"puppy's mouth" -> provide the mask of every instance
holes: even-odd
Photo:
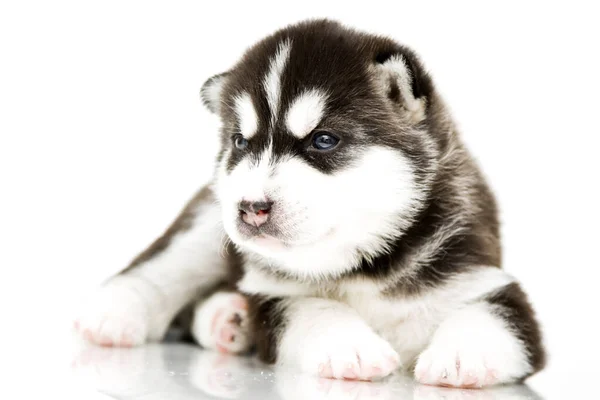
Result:
[[[335,230],[336,229],[332,228],[324,234],[316,236],[312,236],[305,240],[293,240],[279,236],[277,236],[262,232],[247,238],[247,240],[261,247],[272,250],[283,250],[313,245],[318,242],[326,239],[330,237],[334,234]]]
[[[242,240],[252,245],[271,250],[283,250],[313,245],[318,242],[332,236],[335,232],[335,228],[312,232],[303,232],[299,231],[300,226],[295,225],[294,219],[289,216],[286,217],[278,216],[275,220],[271,214],[260,223],[256,223],[247,213],[240,213],[237,218],[236,229]]]
[[[295,244],[290,237],[273,226],[257,227],[243,225],[238,227],[238,231],[244,240],[255,245],[274,250],[282,250],[294,246]]]
[[[246,240],[266,240],[266,239],[275,241],[284,242],[285,235],[276,225],[272,224],[266,224],[261,226],[257,226],[246,223],[239,220],[236,227],[239,234]]]

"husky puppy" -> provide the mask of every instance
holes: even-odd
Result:
[[[522,380],[544,367],[545,359],[540,330],[531,306],[516,280],[501,269],[501,251],[496,203],[480,171],[462,143],[452,118],[420,61],[411,50],[387,38],[360,32],[325,19],[294,24],[273,34],[250,48],[233,68],[206,81],[200,94],[207,107],[222,119],[221,142],[213,182],[198,192],[167,231],[120,273],[105,283],[76,321],[76,328],[90,341],[103,345],[131,346],[162,338],[173,321],[188,319],[192,335],[202,346],[239,354],[255,347],[261,359],[324,377],[368,380],[383,377],[402,367],[412,372],[420,383],[464,387],[476,387]]]

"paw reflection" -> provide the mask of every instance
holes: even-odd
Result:
[[[310,376],[300,376],[289,374],[282,374],[278,373],[276,382],[277,390],[280,399],[291,400],[311,399],[318,400],[367,400],[412,399],[412,380],[406,377],[406,381],[399,385],[401,378],[393,376],[381,381],[370,382],[364,381],[334,380],[335,379],[318,378]]]
[[[190,382],[193,386],[206,394],[219,398],[228,399],[240,398],[243,394],[252,391],[251,386],[259,382],[264,381],[267,377],[272,376],[272,373],[259,369],[263,367],[253,359],[246,357],[241,357],[233,355],[207,351],[198,354],[202,354],[191,361],[189,369],[190,372],[189,376]],[[257,370],[261,379],[257,379],[254,375]]]
[[[416,385],[414,392],[414,399],[425,400],[437,400],[441,399],[450,400],[531,400],[542,400],[542,398],[526,386],[522,385],[514,385],[493,387],[486,389],[462,389],[438,387],[420,385]]]
[[[380,381],[371,382],[334,380],[301,375],[288,371],[266,367],[251,357],[243,357],[202,350],[197,347],[180,344],[154,344],[131,349],[85,346],[74,356],[71,369],[78,380],[88,382],[99,391],[118,399],[132,399],[142,397],[146,399],[192,399],[196,400],[211,399],[241,399],[258,398],[266,400],[319,400],[323,399],[338,400],[402,400],[406,399],[421,400],[514,400],[519,399],[538,400],[542,399],[526,386],[520,385],[495,387],[483,390],[473,389],[458,389],[427,386],[415,383],[413,377],[397,374]]]

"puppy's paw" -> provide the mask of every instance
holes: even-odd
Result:
[[[238,354],[246,352],[250,349],[252,342],[249,331],[248,310],[248,304],[246,298],[238,293],[219,292],[215,294],[204,302],[198,305],[195,312],[194,321],[192,328],[192,333],[198,342],[203,346],[207,348],[216,349],[223,353],[229,353]]]
[[[498,365],[493,361],[496,357],[493,350],[483,350],[475,348],[450,346],[449,347],[431,346],[420,355],[415,369],[415,377],[420,383],[432,385],[468,388],[477,388],[498,383]]]
[[[387,376],[400,366],[400,358],[390,345],[390,344],[366,327],[361,326],[343,330],[333,329],[323,332],[320,337],[315,337],[306,342],[306,348],[301,351],[299,356],[303,358],[301,363],[305,371],[314,373],[323,378],[329,378],[353,380],[372,380]]]
[[[484,307],[476,307],[467,310],[443,323],[436,333],[429,347],[419,356],[415,369],[415,376],[418,382],[425,384],[432,385],[467,388],[478,388],[503,383],[508,383],[526,375],[530,370],[526,355],[521,344],[505,326],[502,320],[488,312]]]
[[[116,287],[110,285],[103,288],[84,305],[78,316],[74,321],[74,328],[80,333],[83,338],[92,343],[103,346],[130,347],[142,344],[148,339],[148,324],[147,311],[139,301],[135,292],[122,286]]]

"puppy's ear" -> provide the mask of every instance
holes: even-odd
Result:
[[[223,88],[228,78],[229,74],[230,73],[226,72],[214,76],[208,79],[203,85],[200,91],[201,98],[205,106],[212,112],[219,115],[222,101]]]
[[[375,62],[383,89],[388,98],[399,106],[402,110],[403,115],[410,121],[415,124],[421,121],[426,117],[428,98],[432,94],[433,86],[430,78],[424,69],[416,55],[411,51],[405,48],[396,48],[391,51],[382,51],[378,53],[375,58]]]

